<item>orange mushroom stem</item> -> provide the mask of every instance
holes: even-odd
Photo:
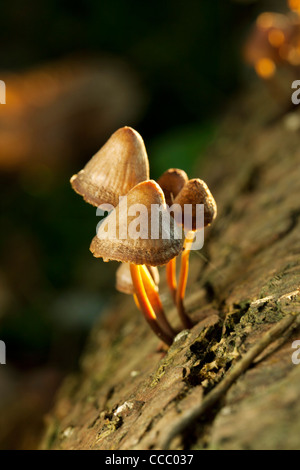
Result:
[[[184,243],[184,250],[181,256],[181,264],[180,275],[177,289],[176,294],[176,303],[179,315],[180,318],[184,327],[189,329],[193,326],[192,322],[186,313],[185,308],[183,302],[185,295],[189,269],[189,259],[191,247],[193,243],[194,239],[194,232],[190,231],[187,236]]]
[[[171,326],[166,318],[157,287],[153,279],[145,265],[141,265],[140,270],[141,274],[146,293],[156,315],[158,323],[172,336],[174,337],[176,333]]]
[[[143,281],[142,274],[141,275],[142,266],[133,264],[130,264],[130,269],[133,283],[135,290],[135,294],[137,298],[139,306],[146,320],[156,335],[163,341],[168,345],[172,344],[174,336],[171,332],[167,331],[163,327],[159,325],[157,317],[153,307],[147,295]]]
[[[166,277],[168,286],[173,298],[174,303],[176,304],[176,294],[177,288],[176,269],[176,258],[173,258],[167,263],[166,268]]]

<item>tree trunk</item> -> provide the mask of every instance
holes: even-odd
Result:
[[[205,163],[196,175],[207,182],[217,200],[218,216],[212,227],[207,230],[204,248],[199,252],[192,252],[186,302],[191,318],[197,322],[193,329],[180,333],[166,354],[158,348],[158,340],[149,329],[130,298],[121,295],[117,297],[116,303],[93,330],[81,363],[81,373],[67,378],[57,397],[54,408],[48,417],[42,449],[160,449],[165,437],[187,411],[199,407],[202,401],[272,326],[291,313],[299,313],[300,235],[299,229],[300,211],[300,116],[296,109],[292,114],[279,115],[265,90],[259,87],[236,99],[235,104],[224,116],[214,143],[207,149]],[[300,367],[293,363],[291,354],[297,355],[291,344],[300,337],[299,327],[296,322],[276,341],[267,348],[218,400],[171,441],[171,449],[300,449]],[[179,322],[163,278],[161,291],[167,314],[175,327]]]

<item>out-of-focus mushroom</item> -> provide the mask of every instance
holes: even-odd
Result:
[[[184,250],[181,256],[181,266],[180,273],[176,295],[176,301],[178,312],[183,324],[186,328],[190,328],[192,323],[186,312],[183,304],[188,276],[190,251],[194,240],[195,232],[211,224],[216,217],[217,213],[217,208],[216,203],[208,187],[205,182],[199,179],[191,179],[186,184],[174,200],[175,204],[179,204],[184,212],[185,208],[185,205],[192,205],[191,219],[190,221],[184,217],[183,221],[186,238],[184,244]],[[197,227],[197,205],[202,204],[204,205],[204,227]]]
[[[244,57],[246,62],[254,67],[258,76],[265,80],[269,80],[274,77],[277,67],[281,65],[300,65],[300,31],[299,18],[294,14],[286,15],[269,12],[264,12],[258,16],[253,30],[246,43],[244,50]]]
[[[142,265],[156,266],[165,264],[181,252],[183,243],[182,234],[174,221],[170,224],[165,221],[171,219],[166,206],[163,192],[155,181],[150,180],[137,184],[110,214],[100,226],[96,235],[92,241],[90,249],[95,257],[101,257],[105,261],[114,260],[129,263],[135,293],[140,307],[147,321],[155,333],[168,345],[172,343],[174,336],[174,331],[163,316],[158,317],[150,301],[151,296],[147,294],[145,286],[145,276],[147,272]],[[151,289],[151,278],[149,274],[147,288]],[[111,227],[114,227],[113,236],[109,236]],[[135,216],[138,211],[140,216]],[[157,292],[152,295],[157,296]],[[126,227],[126,233],[123,232]],[[138,226],[140,230],[136,231]]]
[[[99,142],[104,142],[106,137],[125,122],[136,123],[145,105],[145,96],[138,76],[127,63],[116,58],[73,54],[52,62],[45,62],[41,65],[25,70],[1,70],[0,77],[6,84],[6,106],[0,106],[0,170],[6,172],[19,172],[23,174],[26,182],[30,179],[37,188],[45,189],[57,182],[56,175],[58,171],[69,172],[71,167],[96,148]]]
[[[291,10],[299,15],[300,15],[300,0],[288,0],[288,5],[290,9]]]
[[[125,126],[116,131],[105,144],[92,158],[78,174],[73,175],[70,181],[73,189],[83,197],[85,201],[97,207],[105,203],[110,204],[116,207],[119,202],[119,197],[125,195],[135,186],[139,183],[149,179],[149,163],[144,143],[142,138],[139,133],[130,127]]]

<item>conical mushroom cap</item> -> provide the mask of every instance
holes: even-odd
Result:
[[[184,212],[184,204],[192,204],[192,227],[185,227],[185,229],[190,230],[196,230],[196,204],[204,204],[204,226],[210,225],[216,217],[217,213],[217,208],[216,203],[206,183],[199,179],[190,179],[186,184],[180,192],[175,199],[174,203],[180,205]]]
[[[122,199],[120,203],[108,216],[100,226],[97,233],[91,242],[90,250],[95,257],[101,257],[105,261],[113,260],[141,265],[157,266],[165,264],[181,252],[183,244],[183,234],[167,210],[163,193],[156,181],[150,180],[138,184]]]
[[[130,263],[122,263],[119,267],[116,272],[116,289],[120,292],[127,294],[134,294],[135,292],[132,280],[130,269]],[[156,285],[158,285],[160,280],[159,273],[157,267],[151,266],[146,266],[151,275]]]
[[[149,179],[149,163],[144,143],[140,134],[130,127],[123,127],[116,131],[105,144],[92,158],[80,172],[72,177],[70,181],[74,190],[83,197],[85,201],[97,207],[104,203],[112,204],[115,208],[119,202],[119,196],[125,195],[136,185],[141,182]]]
[[[183,170],[175,168],[170,168],[163,173],[157,181],[164,193],[166,202],[170,206],[173,204],[174,200],[183,187],[188,181],[188,176]]]

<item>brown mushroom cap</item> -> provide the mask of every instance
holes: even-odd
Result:
[[[188,179],[187,174],[183,170],[175,168],[170,168],[163,173],[157,181],[164,193],[166,202],[170,206],[173,204],[174,200],[183,187],[187,183]]]
[[[204,204],[204,226],[210,225],[215,218],[217,214],[217,208],[216,203],[206,183],[199,179],[190,179],[186,184],[180,192],[175,199],[174,203],[180,205],[183,211],[185,204],[192,204],[192,227],[185,227],[185,229],[190,230],[196,230],[196,204]]]
[[[101,257],[105,261],[113,260],[140,265],[156,266],[165,264],[170,260],[181,252],[183,247],[183,235],[168,212],[166,207],[164,195],[158,184],[152,180],[140,183],[134,187],[120,203],[107,217],[103,223],[104,227],[112,226],[116,220],[116,236],[106,238],[102,237],[104,228],[100,225],[97,235],[93,238],[90,249],[95,257]],[[158,227],[158,239],[151,238],[151,226],[153,222],[150,216],[154,205],[161,208],[161,212],[166,216],[165,221],[170,217],[172,223],[168,224],[164,223],[164,217],[160,218]],[[141,230],[144,230],[143,238],[131,238],[129,232],[130,224],[138,218],[140,222],[139,225]],[[142,204],[145,209],[138,215],[128,215],[129,209],[135,204]],[[120,233],[127,225],[127,237]]]
[[[116,131],[105,144],[92,158],[78,174],[73,175],[70,181],[74,190],[83,197],[85,201],[97,207],[104,203],[108,203],[116,207],[119,202],[119,196],[125,195],[136,185],[141,182],[149,179],[149,163],[144,143],[140,134],[130,127],[123,127]]]
[[[135,292],[133,285],[130,269],[130,263],[121,263],[116,272],[116,289],[120,292],[127,294],[134,294]],[[153,266],[146,266],[153,279],[156,285],[158,285],[160,277],[157,267]]]

